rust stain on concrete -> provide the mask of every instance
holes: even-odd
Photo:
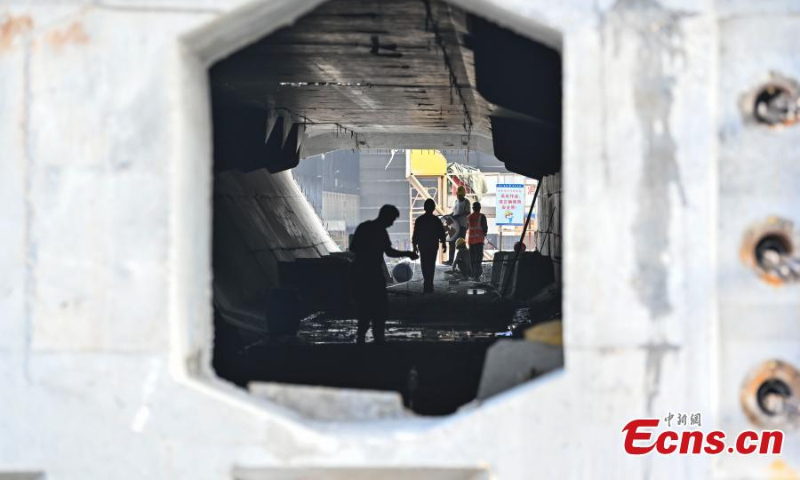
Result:
[[[6,18],[0,26],[0,51],[9,49],[15,37],[22,35],[32,30],[33,26],[33,20],[28,16],[25,15],[21,16],[7,16]]]
[[[76,21],[70,24],[69,26],[62,30],[56,30],[48,33],[46,37],[47,42],[52,46],[58,49],[66,45],[73,44],[83,45],[88,43],[90,39],[84,28],[82,23]]]
[[[769,466],[770,479],[779,480],[800,480],[800,473],[787,464],[784,460],[775,460]]]

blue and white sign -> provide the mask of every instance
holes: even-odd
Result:
[[[497,184],[496,189],[496,224],[499,226],[519,226],[524,225],[525,217],[525,184]]]

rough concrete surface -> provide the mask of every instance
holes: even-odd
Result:
[[[483,400],[518,385],[563,366],[564,362],[563,349],[559,346],[548,345],[540,342],[533,342],[518,340],[504,340],[496,343],[487,350],[486,357],[477,396],[477,400]]]
[[[800,366],[797,285],[775,288],[762,282],[738,260],[739,239],[747,225],[776,214],[800,223],[799,128],[767,129],[744,122],[738,100],[774,73],[799,79],[797,2],[642,0],[553,2],[542,0],[453,0],[458,5],[560,49],[564,66],[564,370],[501,394],[478,408],[443,418],[319,423],[305,420],[216,378],[211,369],[211,153],[207,66],[316,6],[317,0],[116,1],[12,1],[0,5],[0,225],[3,253],[0,257],[0,473],[41,472],[51,479],[209,479],[232,478],[299,478],[365,469],[368,478],[407,478],[421,471],[433,478],[764,478],[777,468],[771,456],[630,457],[623,452],[621,428],[634,417],[662,418],[670,412],[702,412],[705,425],[732,433],[749,426],[737,402],[741,381],[757,364],[775,356]],[[800,469],[800,433],[787,431],[782,463]]]
[[[266,399],[311,419],[332,421],[337,420],[376,420],[408,417],[409,413],[404,410],[401,396],[395,392],[386,392],[352,389],[343,389],[323,387],[260,382],[251,382],[248,387],[249,391],[258,397]]]

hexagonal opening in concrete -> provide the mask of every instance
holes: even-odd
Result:
[[[444,415],[563,366],[561,334],[561,60],[557,45],[538,43],[454,5],[436,0],[333,0],[214,63],[209,70],[214,149],[213,252],[214,369],[220,377],[314,418],[382,418],[412,414]],[[436,262],[432,294],[425,291],[421,262],[383,257],[404,256],[416,246]],[[421,220],[416,229],[434,237],[428,244],[420,232],[415,245],[414,226],[429,198],[438,204],[427,224]],[[457,252],[455,273],[438,251],[437,231],[448,237],[447,250]],[[391,225],[372,222],[386,203],[398,207]],[[459,185],[465,187],[464,218],[457,209]],[[486,219],[467,217],[478,200]],[[370,328],[360,345],[359,318]],[[381,318],[385,320],[385,342],[381,342]],[[469,247],[453,248],[460,237]],[[521,238],[528,251],[514,247]]]

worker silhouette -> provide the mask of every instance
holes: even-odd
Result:
[[[414,260],[419,257],[412,251],[397,251],[392,246],[387,230],[400,215],[398,209],[392,205],[384,205],[379,212],[378,218],[360,223],[354,234],[350,249],[356,255],[353,267],[354,295],[357,306],[358,323],[357,336],[357,343],[361,344],[365,343],[366,332],[372,324],[374,342],[384,342],[385,324],[388,313],[388,298],[383,270],[385,265],[384,255],[394,258],[408,257]]]
[[[458,239],[463,239],[466,237],[467,227],[467,216],[469,215],[470,205],[469,201],[465,198],[466,190],[463,185],[457,188],[457,199],[454,205],[451,215],[453,222],[453,227],[458,229],[456,236],[451,240],[449,259],[445,264],[452,265],[456,251],[456,243]]]
[[[423,293],[432,293],[437,251],[440,243],[443,252],[447,252],[446,243],[446,235],[444,227],[439,218],[432,214],[436,207],[435,202],[431,199],[427,199],[424,203],[424,207],[425,213],[415,220],[412,238],[412,242],[414,251],[419,253],[423,279]]]

